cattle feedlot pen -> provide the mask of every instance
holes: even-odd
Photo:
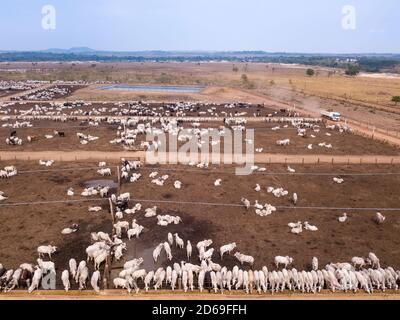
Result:
[[[156,319],[229,318],[272,318],[271,309],[286,314],[310,313],[310,306],[267,305],[274,300],[400,300],[400,49],[398,43],[400,1],[300,1],[220,0],[84,1],[1,1],[0,8],[0,188],[0,300],[72,300],[74,311],[80,300],[103,300],[101,307],[89,306],[87,319],[98,319],[94,312],[109,310],[123,318],[136,317],[139,312]],[[383,320],[388,306],[357,306],[358,319],[375,309]],[[46,306],[6,307],[1,310],[44,310],[41,314],[59,315],[61,306],[53,313]],[[342,320],[348,312],[330,305],[325,308],[337,320]],[[126,300],[126,306],[107,306],[106,300]]]
[[[340,207],[330,207],[308,206],[281,206],[277,205],[276,208],[279,209],[306,210],[323,210],[356,211],[400,211],[400,208],[374,208]],[[138,202],[161,203],[179,204],[188,205],[214,206],[235,207],[246,207],[242,204],[226,203],[217,203],[203,202],[183,201],[161,200],[153,199],[131,199],[130,201]],[[56,200],[42,201],[22,202],[12,203],[0,204],[0,207],[25,206],[28,205],[42,205],[47,204],[70,203],[89,202],[104,201],[104,198],[94,198],[90,199],[70,200]]]

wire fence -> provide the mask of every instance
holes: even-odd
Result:
[[[343,156],[339,155],[335,156],[321,155],[308,155],[304,157],[297,157],[294,155],[271,155],[259,153],[254,155],[255,160],[255,164],[299,164],[303,165],[322,164],[353,165],[358,164],[362,165],[367,164],[386,165],[388,164],[393,165],[400,164],[400,156]],[[0,156],[0,161],[36,161],[48,158],[52,158],[53,160],[63,162],[86,161],[119,161],[123,158],[146,162],[146,152],[142,151],[120,152],[104,152],[94,151],[96,152],[85,151],[76,153],[74,152],[49,152],[45,151],[43,152],[3,152]],[[228,157],[223,154],[220,164],[224,164],[224,159]],[[227,156],[231,158],[232,154]],[[167,159],[170,157],[167,154]]]
[[[253,171],[251,174],[263,176],[393,176],[400,175],[400,171],[396,172],[356,172],[358,171],[342,172],[335,171],[329,172],[293,172],[285,171],[287,172],[275,171]],[[149,171],[153,172],[157,170],[163,172],[173,172],[186,173],[205,174],[209,175],[211,174],[236,175],[235,171],[230,169],[223,170],[211,168],[207,169],[170,168],[158,166],[141,166],[139,171]],[[96,170],[96,171],[105,167],[92,166],[90,167],[73,167],[59,168],[61,167],[44,169],[26,170],[18,170],[18,174],[30,174],[37,173],[56,172],[77,171]],[[113,165],[107,165],[106,168],[115,169],[118,177],[119,166]]]
[[[275,209],[294,210],[301,210],[324,211],[400,211],[400,208],[392,207],[340,207],[318,206],[294,206],[275,205]],[[245,204],[233,203],[207,202],[197,201],[184,201],[168,200],[154,199],[132,198],[131,197],[130,202],[156,203],[185,205],[196,206],[210,206],[227,207],[246,208]],[[39,205],[47,205],[65,203],[76,203],[95,202],[108,200],[106,198],[91,198],[87,199],[58,200],[38,201],[13,202],[0,204],[0,207],[9,207]],[[256,208],[253,204],[251,208]]]

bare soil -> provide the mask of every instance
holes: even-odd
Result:
[[[36,263],[37,256],[37,246],[50,244],[58,247],[58,253],[54,254],[53,262],[55,262],[57,274],[61,275],[62,270],[68,269],[68,262],[70,258],[75,258],[78,262],[86,259],[85,249],[91,242],[90,233],[96,231],[111,232],[112,225],[109,210],[108,199],[99,201],[60,203],[47,203],[32,205],[25,205],[5,207],[0,206],[0,215],[3,222],[0,226],[0,240],[2,244],[0,251],[0,261],[7,268],[16,268],[22,263]],[[56,172],[23,172],[25,171],[49,169],[31,162],[18,162],[14,164],[21,173],[11,179],[0,179],[0,188],[9,198],[0,204],[8,203],[69,200],[83,199],[79,194],[83,189],[84,183],[88,181],[102,179],[96,172],[96,169]],[[79,230],[75,233],[68,235],[62,235],[60,231],[73,224],[79,224]],[[74,163],[67,167],[95,168],[96,164],[92,163]],[[102,206],[103,210],[97,213],[88,212],[88,206]],[[76,195],[69,198],[66,193],[69,187],[73,187]],[[56,163],[50,169],[55,169],[62,166]],[[1,162],[0,166],[4,167],[7,163]],[[114,177],[109,178],[117,180],[113,169]],[[60,279],[58,275],[57,280],[59,286]],[[74,282],[73,288],[77,287]],[[64,164],[63,168],[67,168]]]
[[[212,260],[230,267],[238,263],[233,256],[227,256],[221,261],[217,252],[220,245],[236,241],[239,251],[255,257],[255,269],[265,265],[272,269],[273,257],[277,255],[289,255],[295,258],[294,267],[307,268],[313,256],[317,256],[322,266],[329,262],[348,261],[354,256],[365,256],[371,251],[375,252],[383,264],[399,268],[400,219],[397,211],[383,212],[387,219],[383,225],[377,225],[372,219],[377,210],[328,209],[320,210],[301,207],[398,208],[400,197],[394,186],[400,183],[399,167],[379,165],[347,166],[316,165],[295,166],[298,175],[288,175],[285,165],[269,165],[265,173],[256,173],[250,176],[234,176],[232,167],[213,167],[208,170],[195,169],[187,166],[143,167],[140,171],[143,176],[138,182],[123,184],[120,192],[131,192],[132,204],[142,202],[143,209],[133,216],[125,215],[124,219],[130,222],[134,218],[145,227],[144,233],[137,239],[127,240],[128,250],[121,262],[113,262],[113,274],[117,273],[124,261],[141,256],[146,259],[145,268],[151,269],[187,259],[185,251],[173,248],[173,262],[166,261],[165,252],[155,265],[152,261],[152,251],[156,245],[167,240],[167,232],[177,232],[185,241],[190,240],[193,245],[204,239],[213,239],[216,250]],[[14,268],[23,262],[35,262],[37,257],[36,248],[43,244],[54,244],[60,248],[54,259],[59,273],[67,267],[68,261],[72,256],[78,261],[85,258],[85,249],[90,243],[90,231],[111,231],[111,222],[107,200],[100,201],[68,204],[43,204],[8,207],[0,206],[0,213],[3,222],[0,226],[0,260],[3,265]],[[10,180],[0,180],[0,190],[10,197],[3,204],[14,202],[81,199],[80,195],[84,182],[101,178],[94,169],[30,173],[23,171],[44,169],[37,164],[28,161],[11,163],[2,161],[0,167],[15,164],[21,173]],[[238,206],[241,197],[278,206],[278,211],[267,217],[258,217],[252,209],[246,210]],[[144,218],[144,208],[158,206],[158,214],[180,215],[183,220],[182,224],[163,227],[156,225],[157,218]],[[288,197],[277,199],[265,191],[268,186],[283,187],[291,193],[296,192],[299,198],[296,210]],[[305,231],[298,236],[291,234],[287,223],[299,221],[308,221],[319,228],[318,232]],[[151,184],[148,176],[151,171],[158,171],[160,175],[168,174],[169,178],[163,187]],[[56,163],[49,169],[88,167],[97,165],[93,163]],[[69,236],[61,235],[60,231],[74,223],[81,225],[79,231]],[[88,213],[87,206],[100,204],[104,208],[100,213]],[[364,176],[348,175],[350,173],[397,173],[390,175]],[[336,220],[345,210],[350,218],[344,225]],[[340,186],[331,180],[335,176],[342,176],[345,181]],[[74,187],[76,194],[72,199],[66,195],[68,187]],[[172,186],[176,179],[184,184],[180,191]],[[195,204],[190,202],[225,204],[229,206],[205,205]],[[214,187],[214,180],[222,178],[222,186]],[[302,175],[298,173],[326,173],[329,175]],[[195,249],[190,262],[198,263]],[[261,184],[262,191],[254,191],[255,183]],[[112,179],[116,180],[114,168]]]
[[[144,225],[147,231],[137,240],[132,240],[129,244],[134,243],[135,249],[129,247],[127,259],[142,253],[148,254],[158,243],[166,241],[168,232],[178,232],[184,240],[190,240],[192,244],[204,239],[213,239],[215,248],[230,242],[236,242],[240,252],[254,256],[256,269],[262,266],[272,267],[273,257],[277,255],[289,255],[295,258],[295,268],[307,268],[313,256],[317,256],[322,266],[329,262],[348,261],[354,256],[365,256],[372,250],[381,258],[385,265],[400,266],[398,246],[400,242],[399,234],[400,220],[397,212],[383,212],[388,221],[381,226],[373,222],[375,211],[348,210],[334,210],[294,209],[288,197],[277,199],[265,191],[268,186],[283,187],[291,193],[296,192],[300,199],[296,207],[350,207],[354,208],[381,207],[398,207],[400,197],[392,187],[400,182],[400,176],[344,176],[345,183],[339,186],[332,181],[332,177],[348,172],[396,172],[397,167],[371,166],[354,167],[324,166],[305,166],[297,168],[299,172],[331,172],[332,176],[319,176],[265,175],[261,173],[246,177],[242,177],[211,170],[193,172],[189,170],[177,172],[159,169],[153,170],[170,176],[165,185],[160,187],[150,183],[149,170],[142,170],[143,178],[136,183],[123,185],[121,192],[130,192],[133,197],[132,203],[140,202],[145,208],[157,205],[159,214],[179,215],[184,220],[182,224],[165,227],[158,226],[155,218],[145,218],[142,212],[134,216],[138,223]],[[268,203],[278,206],[288,206],[292,208],[282,208],[268,217],[258,217],[251,208],[248,212],[240,207],[204,205],[197,205],[189,202],[240,204],[240,197],[245,197],[254,203],[256,199],[261,203]],[[308,221],[319,228],[318,232],[305,231],[299,236],[291,234],[287,223],[300,221]],[[184,250],[173,249],[174,261],[186,260]],[[349,214],[349,221],[343,225],[336,219],[345,211]],[[238,262],[231,256],[223,259],[223,264],[231,267]],[[285,172],[285,166],[268,166],[268,172]],[[184,183],[181,190],[174,189],[173,183],[176,179]],[[160,261],[153,268],[165,265],[165,256],[163,252]],[[222,178],[222,187],[215,187],[213,183],[218,178]],[[262,191],[258,193],[254,189],[256,182],[261,185]],[[213,256],[213,261],[222,263],[216,251]],[[148,204],[140,200],[153,199]],[[191,260],[192,264],[198,261],[195,256]],[[176,201],[189,203],[172,203]]]
[[[350,133],[340,133],[336,130],[326,129],[324,124],[320,124],[320,132],[316,133],[309,130],[306,137],[297,136],[297,131],[293,127],[283,128],[282,124],[252,122],[246,125],[246,129],[254,129],[254,149],[261,148],[263,153],[301,154],[344,155],[400,155],[400,149],[385,143]],[[9,151],[70,151],[74,150],[87,151],[124,151],[123,145],[110,144],[110,141],[117,138],[118,125],[101,124],[97,127],[91,127],[78,121],[71,121],[64,123],[42,120],[40,121],[33,121],[34,127],[17,129],[17,136],[24,140],[24,144],[20,146],[5,145],[5,141],[13,129],[5,128],[0,128],[0,150]],[[77,132],[98,137],[99,139],[83,145],[78,141]],[[220,122],[201,123],[200,128],[217,128],[224,124]],[[65,137],[56,136],[52,139],[46,139],[44,135],[54,135],[54,130],[65,132]],[[146,141],[146,135],[138,135],[135,149],[139,150],[141,142]],[[276,140],[290,139],[290,146],[276,146]],[[31,143],[26,142],[27,136],[36,136],[38,140]],[[317,146],[322,142],[333,145],[331,149]],[[192,124],[184,123],[183,128],[191,128]],[[244,140],[247,136],[243,133],[243,151],[246,146]],[[282,128],[276,131],[270,130],[278,125]],[[220,150],[224,150],[224,144],[221,138]],[[308,144],[314,145],[312,151],[307,148]],[[178,147],[184,144],[180,141]],[[313,139],[310,134],[315,135]]]

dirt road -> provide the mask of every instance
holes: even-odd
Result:
[[[400,156],[363,155],[300,155],[276,154],[260,153],[254,155],[254,162],[262,164],[276,163],[307,164],[329,163],[338,164],[400,164]],[[121,158],[146,160],[146,151],[140,151],[103,152],[99,151],[48,151],[16,152],[2,151],[0,154],[0,160],[20,160],[24,161],[35,160],[46,160],[51,159],[57,161],[66,161],[66,162],[83,160],[104,161],[110,160],[119,161]],[[168,152],[167,154],[160,154],[160,157],[165,156],[169,160],[171,156]],[[220,157],[207,155],[209,159],[217,159]]]

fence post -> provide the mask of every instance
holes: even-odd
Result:
[[[119,189],[121,186],[120,171],[119,166],[117,166],[117,167],[117,174]]]
[[[113,211],[113,206],[112,201],[110,196],[109,200],[109,204],[111,217],[113,225],[115,224],[115,219]]]
[[[108,286],[110,271],[109,267],[110,263],[110,257],[111,256],[107,255],[106,261],[104,269],[103,278],[103,287],[104,289],[108,289]]]

